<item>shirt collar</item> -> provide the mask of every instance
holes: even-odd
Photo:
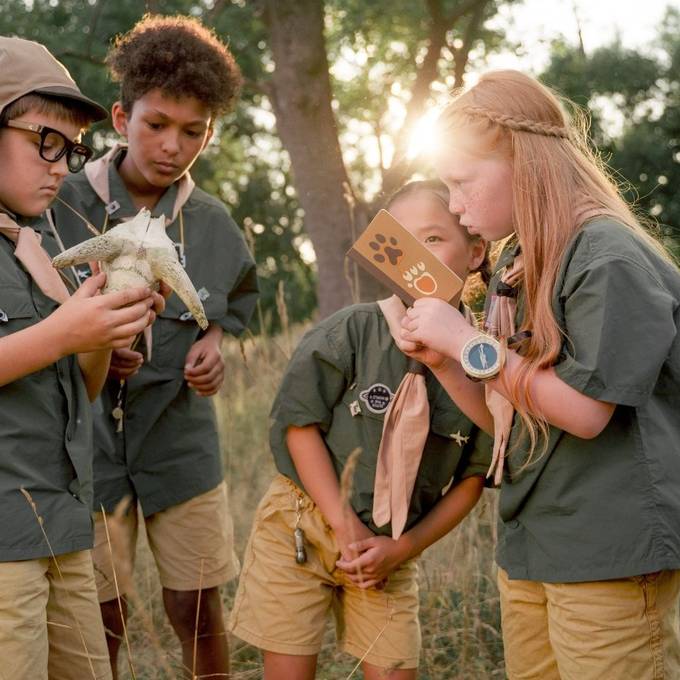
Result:
[[[114,209],[109,212],[110,217],[116,220],[133,218],[139,211],[135,206],[120,174],[118,168],[126,152],[126,148],[121,148],[113,162],[109,164],[108,172],[110,199],[109,206]],[[172,216],[177,196],[177,183],[173,183],[165,191],[155,206],[150,210],[153,218],[163,215],[169,220]]]

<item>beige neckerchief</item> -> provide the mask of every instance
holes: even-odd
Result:
[[[111,163],[115,161],[119,152],[127,148],[127,144],[119,142],[103,156],[85,165],[84,172],[92,188],[105,205],[110,204],[109,170]],[[180,210],[188,200],[195,187],[195,183],[187,170],[177,181],[177,194],[173,208],[172,216],[166,217],[166,224],[171,224],[177,217]]]
[[[0,232],[16,244],[14,254],[45,295],[60,304],[66,301],[70,296],[66,285],[52,265],[50,257],[41,245],[41,236],[29,227],[23,227],[18,224],[6,213],[0,211]]]
[[[426,369],[416,361],[410,361],[406,373],[386,411],[376,465],[372,516],[375,524],[379,527],[391,522],[392,536],[396,541],[402,533],[406,524],[411,498],[430,425],[430,411],[424,374]],[[399,338],[402,318],[407,310],[396,295],[377,302],[386,320],[393,340]]]
[[[487,384],[485,388],[485,401],[494,421],[494,440],[492,460],[487,474],[487,478],[493,475],[495,486],[501,484],[507,445],[514,417],[514,407],[511,402],[498,392],[494,390]],[[493,294],[484,325],[485,331],[505,343],[515,334],[516,297],[504,296]],[[505,269],[500,281],[514,289],[521,281],[523,276],[522,255],[517,255],[510,266]]]

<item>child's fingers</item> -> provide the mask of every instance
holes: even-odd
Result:
[[[369,537],[369,538],[356,541],[352,542],[348,547],[358,553],[362,553],[375,545],[375,537]]]
[[[122,370],[135,369],[139,368],[143,362],[143,357],[127,357],[115,356],[117,352],[125,351],[125,349],[115,350],[114,355],[111,360],[111,366]]]
[[[131,349],[126,348],[124,349],[120,349],[115,352],[112,358],[112,362],[114,360],[122,362],[138,363],[142,363],[143,359],[143,355],[139,352]]]
[[[135,321],[121,325],[117,325],[112,334],[113,342],[112,346],[115,348],[120,348],[129,347],[139,333],[141,333],[148,324],[148,319],[151,312],[147,312],[145,315]],[[122,342],[122,340],[128,340],[129,338],[130,342]]]
[[[343,560],[343,559],[337,561],[336,565],[348,574],[351,575],[355,574],[359,575],[369,572],[373,565],[374,556],[369,552],[364,552],[356,558],[350,561]]]
[[[86,279],[77,291],[73,294],[72,298],[87,298],[92,297],[97,294],[100,289],[106,284],[106,274],[102,273],[94,274]]]
[[[143,318],[148,322],[149,318],[152,313],[151,308],[151,300],[148,298],[128,306],[112,310],[111,315],[112,322],[114,326],[119,326],[137,321]]]
[[[165,297],[157,292],[152,292],[153,306],[154,312],[158,315],[162,313],[165,309]]]
[[[223,367],[220,365],[216,365],[206,372],[198,372],[202,367],[202,365],[196,368],[185,369],[185,378],[194,385],[199,386],[205,386],[215,381],[223,372]]]
[[[139,368],[124,368],[112,365],[109,370],[109,377],[116,379],[126,379],[131,377],[135,375],[139,372]]]
[[[117,309],[128,306],[148,298],[150,303],[146,306],[153,304],[153,298],[150,296],[152,291],[148,288],[129,288],[123,290],[105,294],[104,298],[108,307],[112,309]]]

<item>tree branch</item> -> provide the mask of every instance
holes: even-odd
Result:
[[[455,11],[447,15],[444,14],[441,0],[425,0],[430,16],[430,23],[427,52],[417,72],[410,99],[406,109],[406,116],[403,124],[396,137],[395,153],[391,167],[384,174],[383,194],[391,194],[411,173],[412,163],[406,156],[408,144],[407,133],[418,118],[422,115],[429,93],[431,84],[437,76],[437,65],[443,48],[446,44],[446,33],[463,16],[480,5],[484,6],[488,0],[468,0],[460,5]]]
[[[454,89],[462,87],[464,83],[464,75],[467,65],[470,51],[476,37],[484,16],[484,11],[490,0],[482,0],[476,6],[465,30],[463,37],[463,43],[460,48],[456,48],[452,45],[449,45],[454,59]]]
[[[224,8],[228,0],[216,0],[213,6],[206,15],[206,19],[205,21],[206,25],[211,26],[218,18],[220,14]]]
[[[94,5],[92,8],[92,13],[89,27],[89,31],[86,45],[87,55],[91,57],[92,51],[92,47],[97,25],[103,8],[104,0],[96,0]]]

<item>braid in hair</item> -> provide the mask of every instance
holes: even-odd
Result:
[[[466,114],[479,117],[484,117],[493,122],[500,125],[516,131],[522,131],[545,136],[555,137],[568,139],[570,137],[569,130],[563,126],[553,125],[536,121],[523,117],[504,114],[479,106],[467,106],[461,110]]]

